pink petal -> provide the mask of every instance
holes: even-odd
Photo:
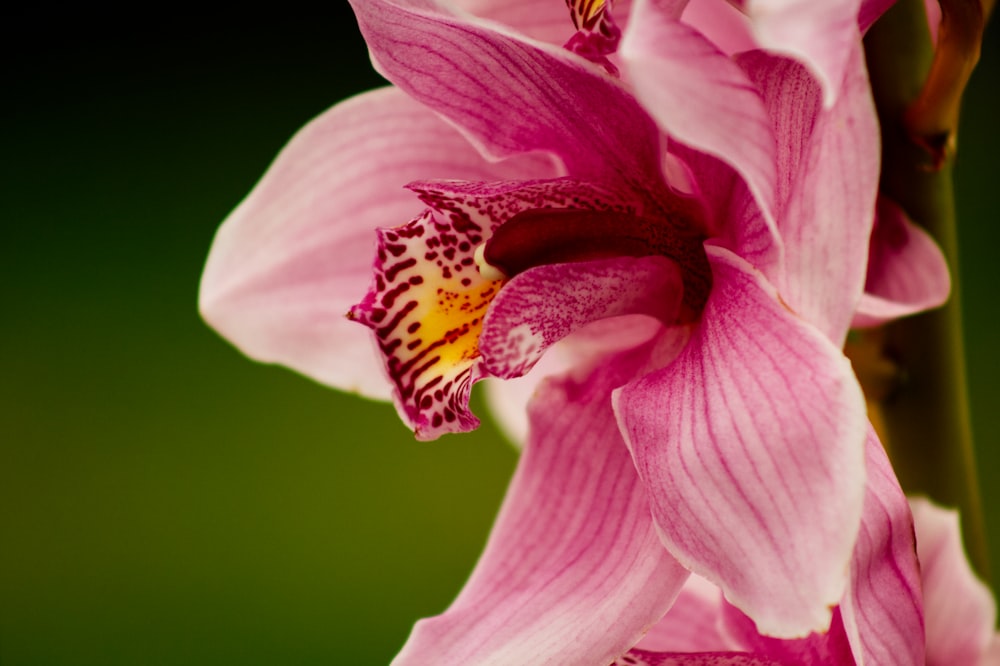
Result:
[[[851,583],[828,631],[796,640],[780,640],[759,635],[749,618],[731,606],[724,607],[725,634],[735,639],[740,646],[754,654],[765,654],[784,663],[837,666],[843,664],[897,664],[901,666],[924,664],[923,635],[919,572],[914,550],[913,527],[906,501],[880,443],[869,425],[867,445],[868,476],[861,527],[851,563]],[[974,661],[946,659],[942,661],[928,660],[930,664],[974,663]]]
[[[813,132],[821,112],[821,90],[802,65],[785,57],[775,56],[759,50],[755,50],[737,55],[735,59],[762,97],[769,123],[776,140],[776,205],[779,218],[786,217],[789,202],[802,177],[808,152],[812,144]],[[779,220],[780,229],[787,225],[788,220]]]
[[[667,653],[688,652],[714,652],[731,650],[738,647],[720,632],[722,617],[721,610],[723,601],[720,589],[699,576],[692,575],[688,579],[674,603],[663,619],[652,628],[634,648],[638,651]]]
[[[938,507],[924,498],[910,499],[917,536],[917,549],[920,565],[926,623],[927,664],[978,664],[988,652],[990,645],[996,641],[996,605],[990,591],[973,573],[963,549],[958,513]]]
[[[775,141],[770,122],[759,95],[741,69],[727,56],[698,32],[666,15],[650,0],[637,0],[633,9],[632,22],[622,41],[621,57],[638,96],[664,132],[686,146],[719,158],[734,168],[746,182],[771,227],[775,214]]]
[[[706,206],[710,220],[709,226],[713,243],[726,247],[751,264],[774,283],[781,278],[783,252],[783,242],[777,234],[775,225],[767,220],[745,181],[728,165],[722,160],[678,144],[673,144],[670,149],[689,169],[697,192]]]
[[[499,31],[496,24],[449,15],[435,3],[412,0],[354,0],[353,5],[377,70],[411,95],[451,120],[484,154],[498,157],[533,151],[547,151],[559,157],[570,175],[583,180],[632,190],[640,194],[646,190],[661,187],[659,134],[653,122],[620,83],[597,67],[560,48]]]
[[[875,326],[896,318],[909,315],[942,305],[948,298],[950,291],[950,276],[945,258],[934,240],[922,229],[911,222],[900,207],[885,197],[879,197],[876,222],[872,234],[867,275],[866,290],[860,301],[852,323],[853,327]]]
[[[786,60],[760,54],[748,56],[742,62],[763,93],[780,140],[778,152],[779,188],[782,199],[779,227],[785,250],[784,272],[777,285],[782,296],[791,308],[826,334],[838,347],[842,344],[863,289],[867,259],[867,249],[873,223],[879,171],[879,131],[860,45],[855,43],[843,87],[833,107],[815,117],[816,89],[804,71]]]
[[[860,665],[891,663],[903,666],[924,664],[923,617],[920,588],[920,574],[914,551],[912,521],[908,505],[884,450],[873,430],[869,424],[866,449],[867,482],[861,526],[851,565],[851,582],[841,606],[843,620],[856,662]]]
[[[860,47],[858,17],[861,0],[825,0],[819,3],[812,0],[747,0],[744,8],[751,20],[757,43],[763,48],[774,53],[789,55],[806,65],[819,82],[823,90],[824,106],[831,107],[839,96],[845,72],[849,71],[849,62],[853,51]]]
[[[419,621],[395,664],[425,665],[610,663],[629,648],[667,610],[688,574],[667,554],[657,538],[643,490],[618,431],[610,405],[610,391],[632,377],[648,355],[644,348],[611,359],[585,380],[549,380],[531,407],[532,433],[483,556],[461,594],[442,616]]]
[[[565,2],[539,2],[535,0],[454,0],[454,6],[477,17],[497,22],[514,29],[531,38],[561,46],[575,31]]]
[[[534,0],[454,0],[451,5],[480,18],[496,22],[519,32],[526,37],[573,50],[570,43],[585,35],[587,31],[578,32],[571,17],[571,10],[567,3],[553,2],[540,2]],[[631,0],[617,0],[604,11],[610,10],[612,21],[620,31],[627,23],[630,10]],[[592,10],[597,7],[596,3],[574,3],[571,7]],[[614,63],[616,58],[612,52],[604,61]],[[616,70],[613,63],[609,71]]]
[[[782,640],[760,635],[751,619],[737,609],[705,593],[691,594],[691,577],[672,608],[637,648],[645,648],[656,632],[681,644],[690,637],[712,636],[711,640],[703,649],[737,649],[781,663],[838,666],[846,664],[924,664],[919,572],[914,551],[913,526],[906,502],[882,448],[870,427],[867,448],[869,473],[861,530],[851,565],[852,582],[840,610],[835,612],[829,631],[794,640]],[[922,502],[933,515],[930,530],[943,540],[930,539],[931,560],[947,559],[950,572],[957,573],[958,586],[942,580],[935,581],[945,599],[938,606],[943,624],[939,646],[945,649],[935,657],[928,655],[927,664],[975,664],[993,637],[994,608],[988,590],[971,576],[959,543],[957,518]],[[930,611],[932,602],[926,594],[929,577],[925,561],[924,572],[925,601]],[[712,626],[712,618],[724,620],[724,629]],[[971,633],[977,634],[974,641],[965,640]],[[660,651],[671,649],[669,639]]]
[[[570,15],[570,11],[565,2],[539,2],[535,0],[453,0],[452,5],[483,19],[497,22],[514,29],[533,39],[559,46],[563,45],[575,30]],[[613,5],[614,21],[622,28],[628,18],[631,0],[614,0]]]
[[[810,666],[854,666],[854,661],[841,618],[838,610],[834,611],[830,628],[821,633],[815,632],[804,638],[789,640],[778,639],[760,635],[755,629],[753,621],[733,606],[726,604],[722,612],[725,618],[725,633],[753,654],[764,655],[782,664],[806,664]]]
[[[526,440],[528,432],[527,407],[542,382],[548,377],[572,371],[574,377],[583,377],[610,354],[635,347],[648,341],[663,329],[658,320],[642,315],[628,315],[607,319],[596,320],[549,348],[532,369],[525,376],[504,380],[488,379],[484,382],[486,399],[498,426],[515,445],[519,445]],[[686,330],[677,329],[674,334],[678,351],[686,340]]]
[[[594,261],[540,266],[520,274],[507,283],[492,302],[479,339],[484,368],[492,375],[503,379],[522,376],[534,365],[549,346],[592,321],[629,314],[649,315],[670,325],[680,311],[683,287],[680,270],[675,262],[661,256],[623,257]]]
[[[1000,634],[995,634],[992,640],[979,661],[977,666],[1000,666]]]
[[[205,320],[249,356],[264,362],[282,363],[321,382],[374,397],[387,398],[389,391],[368,331],[344,318],[349,306],[363,295],[370,279],[376,226],[404,222],[420,209],[419,201],[401,186],[418,176],[465,177],[483,179],[550,174],[551,168],[535,158],[523,158],[500,165],[487,164],[457,132],[397,90],[382,89],[348,100],[320,116],[296,135],[247,199],[229,217],[217,233],[201,282],[200,307]]]
[[[685,566],[720,586],[728,599],[754,619],[762,633],[787,637],[802,636],[830,625],[830,607],[840,601],[861,512],[864,478],[863,455],[865,404],[848,361],[827,339],[783,308],[773,288],[745,262],[720,247],[707,247],[715,281],[701,321],[686,348],[672,364],[616,392],[616,409],[621,427],[651,499],[653,513],[666,546]]]
[[[757,48],[751,32],[750,20],[731,3],[724,0],[693,0],[687,4],[683,14],[683,22],[691,26],[703,34],[726,54],[732,54]]]
[[[520,448],[528,438],[529,426],[527,408],[538,392],[542,383],[548,378],[562,374],[574,366],[575,357],[565,350],[565,344],[558,344],[550,348],[530,372],[520,377],[504,380],[488,378],[483,382],[485,398],[496,425],[512,444]]]

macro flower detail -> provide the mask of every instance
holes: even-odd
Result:
[[[899,486],[872,477],[871,448],[881,446],[867,428],[863,396],[841,347],[868,284],[878,295],[861,315],[873,320],[895,315],[892,307],[924,307],[940,293],[940,276],[915,294],[899,290],[897,263],[907,243],[877,253],[881,268],[868,272],[878,174],[878,131],[864,65],[856,6],[837,26],[844,49],[799,41],[816,51],[808,66],[760,48],[735,55],[683,20],[685,3],[636,2],[617,24],[603,3],[596,25],[622,25],[621,52],[584,53],[555,32],[535,14],[485,2],[482,15],[507,19],[506,27],[429,2],[357,0],[353,5],[377,69],[397,87],[362,95],[335,108],[306,128],[220,231],[202,283],[202,310],[210,322],[255,358],[286,363],[328,383],[391,399],[420,440],[477,426],[468,404],[471,387],[479,379],[526,377],[530,426],[519,465],[483,556],[461,594],[443,615],[420,621],[395,663],[609,663],[633,648],[670,607],[691,571],[710,581],[762,636],[796,640],[840,626],[855,658],[878,653],[867,637],[888,610],[860,618],[853,563],[864,562],[871,501],[894,501]],[[531,372],[555,348],[569,360],[559,374]],[[932,263],[939,259],[918,236],[904,233],[910,249]],[[595,11],[575,9],[577,35],[591,30]],[[911,621],[919,625],[919,602],[899,591]],[[893,550],[907,581],[912,564]]]
[[[704,304],[708,275],[700,240],[697,205],[681,196],[669,199],[675,210],[660,209],[652,220],[639,218],[642,201],[623,201],[612,193],[568,179],[542,181],[486,183],[416,183],[409,186],[430,208],[406,225],[379,231],[379,248],[372,291],[348,316],[372,328],[387,362],[386,369],[395,386],[397,405],[420,439],[433,439],[445,432],[467,431],[479,423],[467,408],[472,383],[488,376],[510,378],[525,374],[547,347],[595,318],[646,313],[672,325],[679,314],[682,295],[691,314]],[[546,289],[531,289],[540,276],[537,267],[624,256],[639,257],[652,255],[680,259],[690,277],[685,290],[670,262],[640,262],[625,269],[607,264],[587,274],[575,275],[573,266],[556,269]],[[501,291],[509,302],[512,292],[539,292],[550,305],[532,310],[537,316],[532,322],[523,298],[514,306],[487,308]],[[487,316],[501,324],[487,327],[486,344],[479,342]],[[515,344],[505,330],[515,328],[521,344]],[[493,269],[504,272],[497,280],[482,274]]]
[[[873,217],[875,181],[865,161],[876,143],[876,128],[858,46],[852,72],[828,115],[821,112],[819,89],[802,69],[789,68],[781,59],[758,54],[737,64],[718,51],[693,61],[697,67],[719,64],[739,99],[755,88],[749,112],[756,143],[775,142],[772,150],[744,153],[741,172],[766,174],[753,181],[760,192],[781,182],[784,188],[758,199],[742,177],[716,158],[691,151],[676,151],[705,212],[693,226],[710,238],[705,253],[712,276],[704,307],[695,305],[693,315],[655,335],[674,355],[659,352],[617,388],[616,416],[639,473],[650,493],[652,511],[666,548],[688,568],[712,579],[768,633],[795,636],[826,625],[846,583],[845,568],[860,518],[863,481],[864,405],[849,365],[832,341],[841,341],[864,283],[864,256]],[[607,191],[666,228],[670,215],[655,215],[679,197],[662,174],[659,129],[619,83],[572,59],[565,51],[532,45],[439,15],[392,4],[358,4],[359,22],[382,72],[420,100],[452,117],[489,155],[541,149],[556,154],[569,177]],[[802,256],[816,246],[815,234],[825,234],[824,253],[839,246],[852,263],[841,263],[842,280],[804,283],[791,273],[817,271],[816,262]],[[441,56],[412,48],[417,41],[441,43],[476,60],[444,81],[433,76]],[[834,209],[815,207],[831,182],[858,190]],[[819,215],[839,215],[851,223],[804,228]],[[518,278],[529,281],[533,267],[501,287],[497,297],[519,292]],[[761,587],[765,578],[789,580],[782,595]],[[812,168],[814,150],[834,153],[828,167]],[[486,314],[482,336],[506,326]],[[783,131],[784,124],[801,122],[810,138]],[[683,295],[696,274],[682,265]],[[780,359],[795,359],[797,372],[781,371]],[[664,472],[687,469],[668,487]],[[502,111],[491,101],[499,90],[507,96]],[[753,525],[754,539],[732,527]],[[700,44],[703,38],[690,32],[676,35]],[[745,571],[769,571],[764,578],[747,578]],[[804,531],[813,538],[790,540],[787,535]],[[633,48],[629,59],[636,62],[643,51]],[[669,396],[687,394],[687,400],[670,402]],[[524,335],[520,327],[498,335]],[[397,404],[403,414],[415,407]]]

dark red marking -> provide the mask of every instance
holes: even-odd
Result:
[[[414,256],[399,262],[386,269],[384,272],[385,279],[393,283],[400,272],[413,267],[417,264],[417,260]]]
[[[387,308],[391,308],[399,296],[409,290],[411,286],[407,281],[398,285],[394,288],[388,291],[386,291],[380,301],[383,306]]]
[[[623,256],[638,257],[660,255],[674,259],[683,268],[685,287],[684,301],[689,307],[698,312],[704,306],[711,283],[711,273],[702,244],[704,237],[694,229],[701,228],[697,222],[689,220],[651,220],[621,211],[599,211],[580,209],[531,209],[515,215],[498,227],[484,248],[484,257],[487,263],[511,277],[536,266],[586,261]]]

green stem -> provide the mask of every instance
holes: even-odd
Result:
[[[901,0],[872,28],[865,41],[869,69],[883,134],[883,159],[881,191],[902,206],[914,221],[923,226],[937,241],[947,258],[952,274],[952,295],[947,305],[937,310],[887,325],[884,353],[901,367],[903,375],[900,387],[881,403],[888,446],[902,487],[909,494],[924,494],[938,502],[960,509],[966,548],[976,571],[988,580],[988,559],[974,455],[967,395],[959,294],[956,225],[951,163],[936,172],[928,168],[928,154],[909,139],[904,123],[904,114],[919,94],[934,54],[921,0]]]

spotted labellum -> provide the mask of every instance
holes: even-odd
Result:
[[[691,203],[676,198],[677,212],[657,211],[659,217],[639,218],[636,206],[616,201],[614,195],[569,179],[488,183],[438,182],[409,185],[430,208],[409,223],[377,233],[379,245],[372,291],[348,315],[374,330],[404,418],[412,424],[419,439],[432,439],[446,432],[469,430],[479,424],[467,407],[472,383],[488,376],[510,378],[524,375],[550,345],[594,319],[630,314],[647,314],[671,325],[676,320],[682,293],[686,293],[690,312],[703,305],[708,268],[698,236],[700,227],[681,218]],[[700,289],[682,289],[673,256],[685,259]],[[620,263],[621,257],[651,259]]]

